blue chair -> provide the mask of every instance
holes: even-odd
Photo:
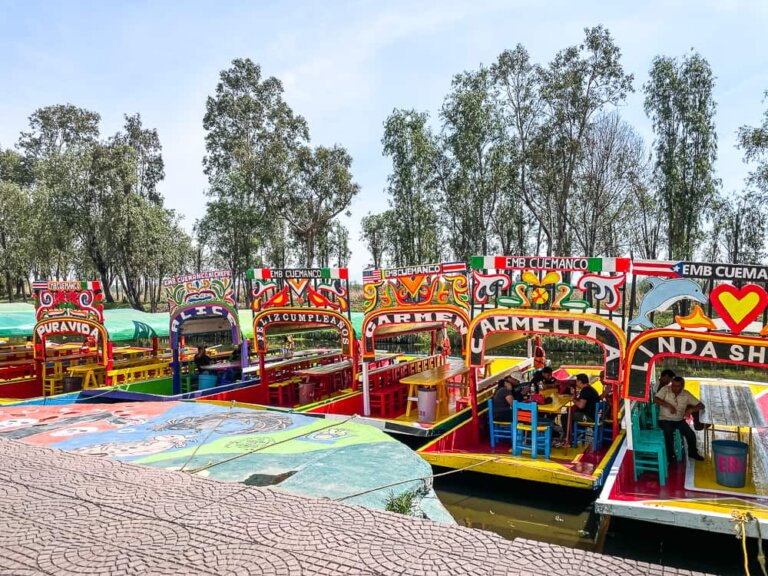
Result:
[[[491,448],[495,448],[497,440],[504,439],[511,441],[512,437],[511,427],[509,422],[494,422],[493,417],[493,400],[492,398],[488,400],[488,417],[490,441]]]
[[[510,429],[513,435],[513,455],[519,456],[525,451],[531,452],[531,458],[536,458],[539,451],[543,450],[545,459],[550,459],[551,437],[551,423],[539,424],[538,419],[538,408],[535,402],[528,403],[513,401],[513,421]]]
[[[591,434],[593,451],[596,451],[598,447],[603,441],[604,427],[605,401],[596,403],[595,408],[594,421],[573,422],[573,442],[576,447],[580,442],[588,443],[587,439]]]

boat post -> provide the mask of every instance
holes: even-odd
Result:
[[[269,402],[269,386],[266,369],[265,368],[265,352],[259,350],[258,354],[259,362],[259,381],[260,399],[260,403],[267,405]]]
[[[363,394],[363,413],[365,417],[370,416],[370,397],[369,378],[368,374],[369,370],[368,367],[368,363],[363,357],[362,366],[362,372]]]
[[[631,418],[631,400],[627,399],[624,399],[624,424],[626,432],[627,449],[631,451],[633,450],[632,421]],[[615,425],[614,428],[618,428]]]
[[[479,420],[478,415],[477,392],[477,369],[470,368],[469,376],[471,411],[472,426],[471,426],[473,437],[473,442],[476,443],[479,441]],[[491,418],[492,414],[489,414],[489,418]]]

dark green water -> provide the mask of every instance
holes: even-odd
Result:
[[[741,542],[731,535],[718,534],[613,517],[602,526],[604,533],[599,537],[600,520],[592,508],[598,493],[479,474],[469,471],[435,479],[435,489],[440,500],[460,525],[488,530],[509,539],[520,537],[652,563],[725,576],[744,575]],[[757,561],[757,543],[753,541],[748,544],[751,575],[761,574]]]

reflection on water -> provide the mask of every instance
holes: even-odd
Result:
[[[525,538],[678,568],[727,576],[744,575],[740,541],[733,536],[685,529],[672,526],[614,518],[601,524],[592,508],[597,494],[589,491],[490,476],[467,471],[435,479],[435,489],[441,501],[460,525],[488,530],[509,539]],[[748,543],[751,574],[761,574],[756,558],[757,546],[755,540]]]
[[[550,542],[566,546],[590,550],[594,549],[595,518],[592,512],[593,495],[588,491],[578,490],[480,474],[472,472],[463,472],[435,479],[435,489],[441,501],[460,525],[488,530],[499,534],[509,539],[520,537]]]

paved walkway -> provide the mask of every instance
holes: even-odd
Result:
[[[275,490],[225,483],[180,473],[140,467],[92,456],[82,456],[0,438],[0,574],[19,576],[45,574],[68,575],[148,575],[153,574],[264,575],[402,574],[443,576],[457,574],[489,575],[578,574],[673,575],[693,573],[518,539],[511,542],[491,533],[298,496]]]

